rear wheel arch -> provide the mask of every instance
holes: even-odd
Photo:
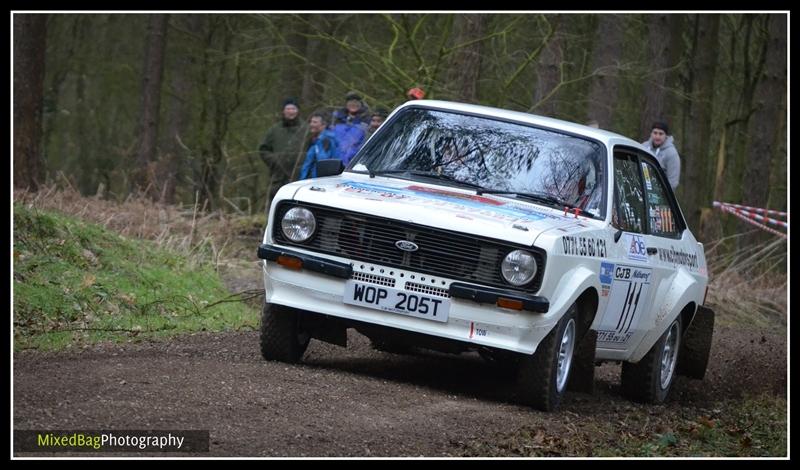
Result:
[[[686,332],[694,317],[697,307],[695,302],[690,302],[681,310],[680,314],[682,325],[682,332]]]

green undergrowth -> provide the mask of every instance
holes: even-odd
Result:
[[[177,252],[161,248],[153,242],[125,238],[98,225],[54,212],[44,211],[14,204],[13,288],[14,344],[16,350],[32,348],[51,350],[82,343],[110,340],[118,341],[154,337],[166,337],[189,332],[208,331],[252,330],[258,326],[257,312],[225,289],[218,274],[211,265]]]
[[[562,411],[564,426],[540,425],[532,424],[494,438],[458,443],[461,456],[518,457],[787,457],[787,398],[766,393],[735,400],[721,401],[708,408],[655,405],[631,405],[620,411],[602,410],[590,415]]]

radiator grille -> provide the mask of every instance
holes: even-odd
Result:
[[[333,208],[304,203],[284,202],[277,209],[273,235],[276,241],[282,244],[301,246],[311,251],[339,256],[351,259],[411,270],[422,273],[484,285],[521,290],[535,293],[540,287],[544,269],[545,255],[541,250],[511,245],[497,240],[476,238],[462,233],[432,228],[391,219],[344,211]],[[509,252],[520,248],[530,251],[536,259],[539,268],[536,276],[530,284],[521,288],[512,287],[502,279],[499,267],[502,260]],[[301,244],[292,243],[283,234],[279,222],[287,211],[294,206],[303,206],[313,211],[317,224],[317,232],[311,240]],[[402,240],[412,241],[419,249],[412,252],[403,251],[396,247],[395,243]]]

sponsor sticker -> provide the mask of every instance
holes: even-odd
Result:
[[[601,284],[609,284],[612,282],[614,266],[614,263],[606,262],[601,262],[600,274],[599,276]]]
[[[642,317],[650,307],[648,294],[651,283],[652,273],[651,269],[622,265],[614,265],[612,270],[613,274],[610,289],[608,295],[609,300],[598,330],[598,342],[609,343],[623,345],[632,337]]]
[[[647,248],[644,236],[634,234],[626,233],[624,240],[627,259],[648,263],[648,259]]]
[[[402,200],[447,209],[460,211],[466,215],[487,217],[499,220],[530,222],[546,219],[562,219],[563,217],[540,211],[530,207],[486,197],[412,185],[405,187],[392,187],[369,183],[350,181],[344,181],[338,185],[343,189],[345,194],[352,194],[364,197],[375,195],[388,200]]]
[[[648,190],[652,190],[652,184],[648,166],[646,163],[643,162],[641,163],[644,176],[647,189]]]
[[[670,246],[669,250],[663,248],[659,249],[659,260],[663,262],[670,263],[674,265],[683,265],[693,270],[697,270],[699,266],[697,253],[684,251],[683,249]]]

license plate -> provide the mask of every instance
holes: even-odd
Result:
[[[343,301],[347,304],[357,305],[384,311],[442,322],[447,322],[450,306],[450,299],[433,297],[415,292],[411,292],[382,286],[365,284],[350,280],[346,283]]]

